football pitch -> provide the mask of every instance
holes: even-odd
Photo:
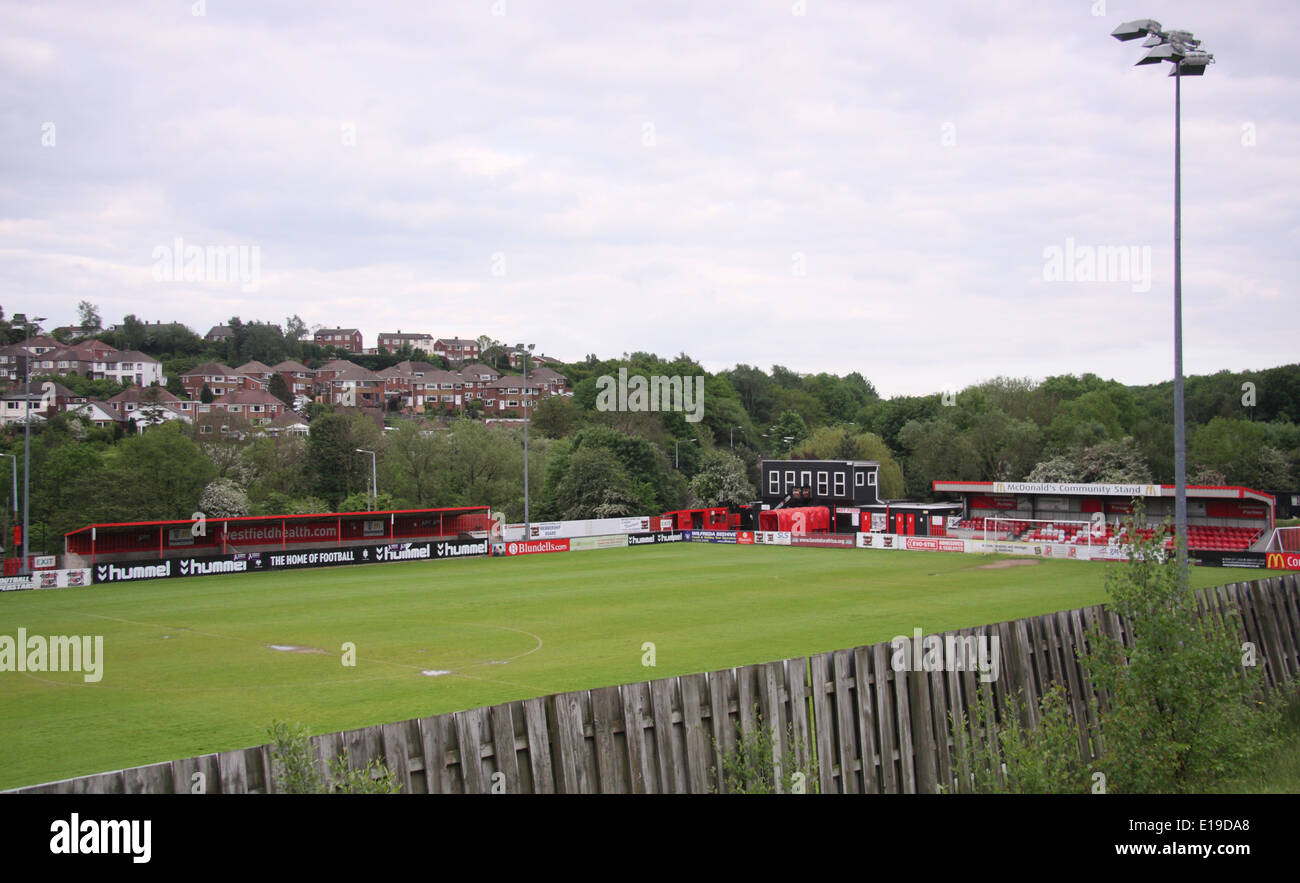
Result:
[[[0,636],[102,635],[102,677],[89,683],[80,672],[0,672],[0,789],[265,743],[272,721],[302,722],[317,734],[555,693],[718,669],[885,641],[919,627],[928,634],[1104,602],[1106,564],[1032,559],[1023,566],[995,566],[1006,558],[965,554],[677,544],[656,547],[496,559],[481,558],[204,577],[0,595]],[[1196,567],[1191,578],[1198,588],[1250,578],[1239,570]],[[346,645],[354,647],[355,665],[345,665]],[[655,666],[643,665],[652,643]]]

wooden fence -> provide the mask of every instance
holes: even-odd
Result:
[[[721,758],[737,746],[737,728],[753,734],[760,718],[771,734],[774,764],[790,763],[805,774],[805,790],[826,793],[932,793],[955,781],[955,752],[949,716],[970,715],[980,677],[979,671],[894,671],[889,642],[761,664],[549,696],[313,737],[319,758],[333,758],[345,747],[353,768],[381,759],[395,774],[403,793],[685,793],[726,792]],[[1033,724],[1039,697],[1054,683],[1065,686],[1081,733],[1081,751],[1097,729],[1086,699],[1094,693],[1076,654],[1088,654],[1088,633],[1093,627],[1130,644],[1122,620],[1101,605],[945,633],[944,637],[998,638],[1001,670],[989,686],[999,710],[1021,689],[1026,723]],[[16,789],[28,793],[273,793],[271,747],[265,745]],[[1217,615],[1237,609],[1242,641],[1254,642],[1269,690],[1300,675],[1300,578],[1284,576],[1196,591],[1201,612]]]

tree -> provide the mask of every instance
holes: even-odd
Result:
[[[1138,538],[1131,544],[1129,563],[1107,571],[1105,580],[1111,608],[1125,619],[1133,640],[1129,647],[1097,628],[1089,636],[1095,652],[1081,659],[1097,687],[1108,695],[1108,703],[1100,718],[1106,749],[1099,766],[1106,774],[1109,791],[1179,793],[1198,791],[1272,746],[1278,717],[1275,708],[1260,708],[1261,668],[1244,666],[1235,611],[1223,619],[1198,614],[1196,597],[1182,582],[1175,556],[1163,553],[1167,527],[1150,539],[1142,539],[1135,528],[1146,523],[1141,506],[1128,521],[1127,536]]]
[[[1080,469],[1077,460],[1073,457],[1061,454],[1040,461],[1026,477],[1025,481],[1039,483],[1067,483],[1080,482]]]
[[[1035,482],[1130,483],[1151,483],[1152,477],[1140,447],[1132,437],[1121,439],[1108,439],[1084,448],[1072,448],[1066,453],[1053,456],[1038,462],[1025,480]]]
[[[1110,439],[1085,449],[1080,458],[1081,480],[1088,483],[1116,484],[1121,483],[1148,483],[1152,481],[1151,472],[1146,463],[1140,448],[1132,437]]]
[[[146,323],[141,320],[133,314],[128,314],[123,321],[120,336],[123,350],[140,350],[145,344],[147,333]]]
[[[198,509],[210,518],[225,517],[238,517],[248,515],[250,507],[248,497],[240,487],[229,479],[216,479],[205,487],[198,500]]]
[[[563,519],[571,520],[613,516],[608,514],[611,509],[622,509],[618,514],[629,516],[636,501],[628,475],[610,448],[587,446],[573,452],[566,475],[558,487],[556,497]]]
[[[207,383],[205,382],[202,387],[200,393],[200,402],[204,404],[210,404],[215,400],[215,396]]]
[[[78,323],[84,333],[92,335],[102,329],[102,323],[98,307],[84,300],[78,303]]]
[[[216,469],[189,435],[189,429],[180,421],[173,421],[156,427],[140,435],[125,438],[106,453],[97,478],[82,496],[82,513],[87,523],[179,519],[188,519],[197,508],[200,495],[209,482],[216,478]]]
[[[1222,473],[1229,484],[1260,488],[1264,476],[1262,467],[1268,455],[1263,452],[1268,445],[1268,432],[1263,425],[1249,420],[1215,417],[1206,424],[1194,430],[1190,435],[1187,462],[1194,467],[1205,467]]]
[[[541,400],[532,413],[531,428],[545,436],[552,438],[561,438],[570,434],[582,424],[584,417],[583,409],[571,398],[566,396],[550,396]]]
[[[793,450],[791,456],[800,459],[845,460],[866,460],[879,462],[879,492],[881,499],[897,499],[903,497],[905,493],[902,469],[893,453],[879,436],[870,432],[853,433],[845,426],[821,427],[813,431],[812,435]]]
[[[293,404],[293,396],[283,376],[279,372],[271,375],[268,385],[268,392],[291,408]]]
[[[354,413],[332,413],[319,416],[311,424],[308,440],[308,463],[313,479],[315,494],[333,505],[352,493],[364,490],[369,482],[371,464],[369,455],[358,453],[358,449],[375,450],[380,441],[381,432],[374,422],[363,415]]]
[[[694,505],[707,507],[740,505],[754,501],[757,495],[753,486],[748,479],[744,463],[736,456],[718,449],[711,449],[703,455],[699,470],[690,482],[689,488]]]
[[[804,418],[797,412],[793,410],[785,410],[771,428],[770,435],[774,444],[784,450],[789,450],[808,436],[808,429]]]

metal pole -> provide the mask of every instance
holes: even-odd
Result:
[[[377,473],[376,461],[377,453],[372,451],[371,453],[372,463],[372,482],[373,498],[372,511],[377,510],[378,502]]]
[[[30,575],[29,558],[29,537],[30,461],[30,438],[31,416],[30,362],[31,356],[30,333],[31,325],[29,317],[26,323],[25,391],[24,474],[23,507],[22,557],[20,575]]]
[[[1181,113],[1181,61],[1175,61],[1176,98],[1175,103],[1175,162],[1174,277],[1174,333],[1175,365],[1174,398],[1176,525],[1175,544],[1180,585],[1185,590],[1188,585],[1188,570],[1187,545],[1188,535],[1186,485],[1186,452],[1182,342],[1181,267],[1181,173],[1180,169]]]
[[[527,384],[528,352],[526,351],[522,354],[523,372],[523,381],[522,394],[524,417],[524,520],[525,524],[524,539],[528,539],[530,535],[529,486],[528,457],[528,435]]]

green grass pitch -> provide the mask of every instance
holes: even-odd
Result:
[[[1032,566],[984,569],[995,557],[937,553],[683,544],[502,559],[469,559],[204,577],[0,595],[0,635],[103,635],[103,679],[87,684],[79,673],[0,673],[0,789],[259,744],[273,719],[302,722],[317,734],[553,693],[726,668],[888,640],[898,634],[973,626],[1103,602],[1105,564],[1043,560]],[[1193,567],[1194,585],[1209,586],[1249,578],[1240,571]],[[656,667],[642,666],[644,642],[655,643]],[[356,645],[356,667],[341,664],[345,641]]]

